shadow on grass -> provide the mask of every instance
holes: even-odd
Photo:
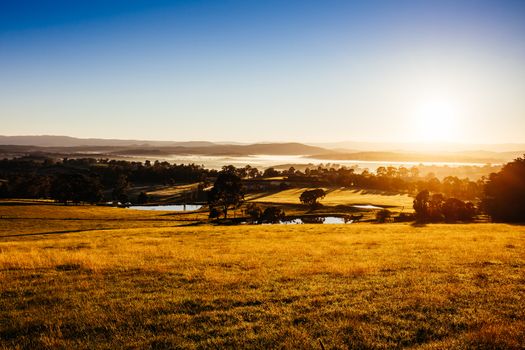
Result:
[[[30,233],[20,234],[2,235],[1,234],[0,239],[5,238],[20,237],[31,236],[46,235],[63,234],[74,233],[83,232],[109,230],[113,230],[116,228],[96,228],[92,229],[80,229],[76,230],[54,231],[46,232]]]

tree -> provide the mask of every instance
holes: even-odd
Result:
[[[442,209],[445,199],[444,195],[440,193],[435,193],[430,196],[430,200],[428,204],[428,219],[431,221],[442,221],[444,218],[442,213]]]
[[[0,198],[7,198],[9,194],[7,182],[6,180],[0,180]]]
[[[416,220],[419,221],[424,221],[428,219],[429,215],[429,206],[430,194],[428,190],[423,190],[418,193],[415,198],[413,202],[413,207],[415,211]]]
[[[263,213],[262,209],[256,204],[254,203],[249,203],[247,206],[245,211],[247,215],[249,215],[250,218],[252,223],[258,222],[260,219]]]
[[[210,215],[213,208],[220,208],[220,210],[223,214],[225,218],[227,218],[227,214],[230,207],[236,208],[240,206],[244,200],[244,196],[241,179],[234,173],[227,170],[222,170],[218,175],[213,187],[208,194],[208,203],[210,210]]]
[[[128,202],[128,193],[130,186],[130,185],[128,181],[127,176],[123,175],[119,175],[112,193],[113,199],[118,201],[122,203],[124,203]]]
[[[318,199],[320,199],[324,198],[326,196],[326,192],[322,189],[316,189],[312,190],[307,190],[303,192],[300,196],[300,201],[304,204],[308,205],[313,208],[317,206],[319,204],[317,203]]]
[[[267,207],[262,214],[261,218],[261,222],[270,223],[278,223],[285,218],[285,212],[281,209],[277,207],[271,206],[272,207]]]
[[[139,204],[143,204],[147,203],[149,199],[147,194],[146,193],[142,191],[142,193],[141,191],[137,197],[137,203]]]
[[[388,221],[391,217],[391,212],[387,209],[381,209],[383,210],[379,210],[376,214],[376,218],[377,222],[382,223],[384,223]]]
[[[500,172],[491,174],[488,181],[485,186],[484,191],[484,197],[482,201],[483,207],[494,221],[507,222],[525,222],[525,156],[522,158],[518,158],[504,166]]]
[[[271,167],[267,169],[263,172],[263,177],[275,177],[280,175],[279,171],[276,170],[272,167]]]

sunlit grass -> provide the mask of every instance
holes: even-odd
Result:
[[[124,228],[128,219],[121,217],[121,227],[107,230],[27,237],[3,238],[0,242],[0,343],[4,347],[41,348],[192,348],[199,347],[306,348],[319,349],[321,341],[326,348],[366,348],[373,349],[411,347],[420,348],[520,348],[525,340],[525,313],[522,304],[525,293],[525,227],[495,224],[413,226],[402,224],[388,224],[198,227],[148,227],[152,221],[139,228]],[[71,209],[58,207],[55,217],[72,215]]]
[[[327,189],[327,196],[319,201],[321,204],[329,206],[344,205],[364,205],[369,204],[371,205],[404,208],[407,210],[412,210],[412,206],[413,198],[405,194],[392,193],[381,191],[351,190],[347,189]],[[267,195],[255,194],[246,198],[259,202],[266,203],[300,204],[299,198],[302,192],[310,188],[294,188]]]

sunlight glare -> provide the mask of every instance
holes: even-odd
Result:
[[[441,98],[432,98],[421,100],[423,101],[415,110],[413,121],[413,129],[414,135],[419,141],[432,143],[439,142],[457,142],[460,136],[459,129],[461,114],[458,106],[449,99]]]

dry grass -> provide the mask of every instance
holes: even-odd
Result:
[[[108,349],[113,348],[320,348],[319,339],[326,348],[385,349],[390,348],[455,349],[521,349],[525,343],[525,311],[522,304],[525,294],[525,227],[494,224],[412,226],[399,224],[388,224],[204,227],[150,227],[151,221],[144,221],[144,228],[124,228],[128,218],[121,217],[121,227],[108,230],[16,238],[3,238],[0,243],[0,347],[33,349],[50,348]],[[66,219],[74,210],[57,207],[55,215]],[[95,208],[91,214],[105,216]]]
[[[14,202],[18,205],[13,205],[12,201],[7,202],[0,202],[0,240],[4,237],[37,234],[56,234],[77,231],[105,230],[119,228],[176,226],[189,223],[207,218],[207,213],[177,213],[166,211],[150,211],[108,207],[78,206],[71,205],[65,206],[49,204],[34,205],[27,202]]]
[[[320,200],[321,204],[329,206],[344,205],[371,205],[402,208],[403,207],[407,210],[412,210],[412,206],[413,198],[405,194],[401,194],[378,191],[352,190],[343,189],[328,189],[328,193],[324,199]],[[267,195],[258,194],[252,195],[247,199],[253,198],[253,201],[266,203],[300,204],[299,198],[302,192],[309,188],[294,188]]]
[[[135,187],[132,190],[132,198],[135,197],[142,191],[146,192],[149,197],[150,201],[157,202],[165,202],[167,203],[175,201],[190,201],[188,194],[192,192],[197,191],[199,183],[191,183],[193,184],[171,185],[159,185],[155,186]]]

